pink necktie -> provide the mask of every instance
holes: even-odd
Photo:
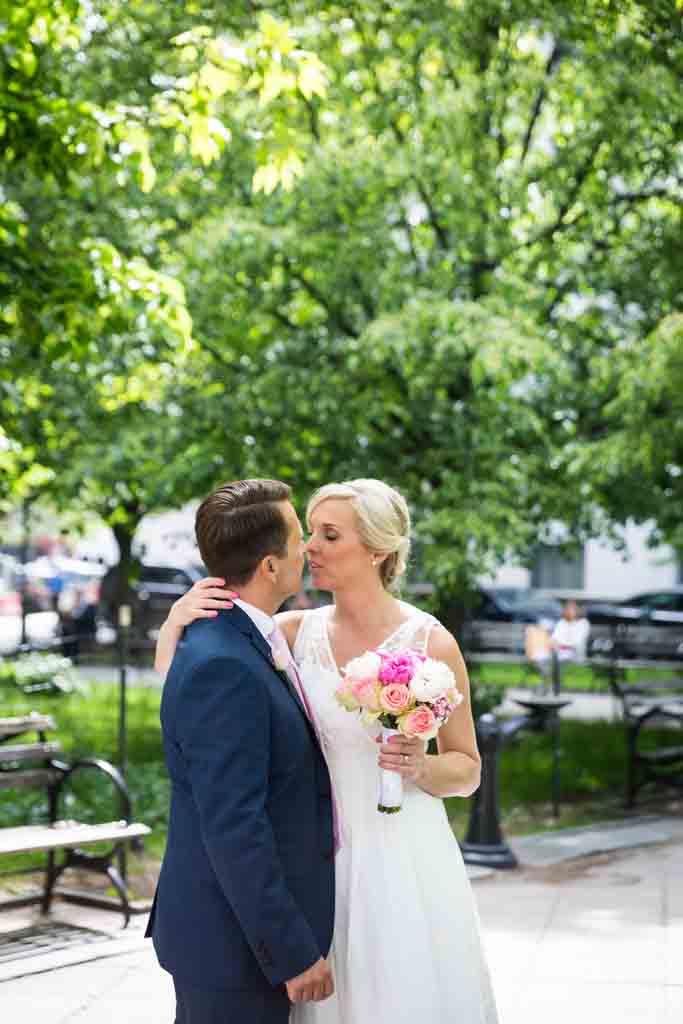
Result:
[[[296,691],[300,697],[304,708],[319,742],[320,748],[324,749],[313,711],[304,688],[295,662],[285,637],[280,628],[276,626],[269,636],[269,640],[277,668],[283,666]],[[331,796],[333,819],[334,853],[338,851],[341,845],[341,831],[339,810],[332,787]]]

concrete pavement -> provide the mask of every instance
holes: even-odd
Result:
[[[616,1024],[680,1024],[683,1019],[683,823],[675,819],[641,819],[633,823],[630,839],[648,845],[629,847],[629,827],[572,830],[516,841],[515,848],[524,866],[515,872],[500,872],[473,882],[502,1024]],[[173,993],[169,977],[157,967],[151,947],[142,938],[145,920],[137,918],[124,934],[114,915],[58,904],[54,917],[111,932],[111,939],[81,952],[97,959],[58,968],[60,952],[48,953],[41,972],[0,982],[1,1020],[18,1024],[162,1024],[173,1021]],[[112,941],[128,944],[127,953],[113,947]]]

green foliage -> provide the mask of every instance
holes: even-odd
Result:
[[[578,464],[581,470],[594,479],[597,499],[617,518],[625,504],[634,520],[646,521],[654,516],[657,526],[653,540],[666,539],[683,551],[683,527],[680,510],[683,499],[683,314],[672,314],[638,345],[621,345],[609,358],[597,357],[594,364],[596,380],[611,397],[603,411],[605,431],[585,447]]]
[[[1,659],[0,664],[0,686],[16,686],[25,693],[52,692],[67,694],[79,688],[78,676],[73,670],[73,664],[70,659],[56,654],[46,654],[36,652],[13,659]]]
[[[493,683],[484,683],[479,680],[475,681],[471,681],[471,695],[472,711],[475,721],[481,716],[492,712],[502,704],[505,698],[505,689]]]
[[[616,820],[627,816],[624,806],[624,794],[626,763],[626,737],[622,723],[570,721],[562,722],[560,737],[561,748],[560,771],[561,797],[559,820],[555,820],[551,815],[552,743],[548,734],[520,733],[514,743],[503,750],[499,763],[499,789],[502,828],[509,835]],[[675,811],[675,801],[668,808],[666,789],[643,789],[639,798],[642,809],[651,813]],[[449,817],[458,835],[465,836],[470,804],[457,797],[445,800]],[[671,731],[651,730],[647,742],[662,745],[671,743]]]
[[[680,410],[681,178],[683,45],[675,0],[564,3],[466,0],[449,3],[273,3],[257,24],[251,4],[97,3],[86,22],[78,5],[34,1],[4,24],[6,61],[22,79],[21,98],[3,78],[0,113],[11,120],[11,143],[2,164],[0,307],[8,340],[0,342],[0,467],[6,471],[0,496],[49,492],[55,500],[91,506],[129,537],[143,512],[200,494],[220,479],[251,474],[276,475],[293,483],[300,499],[323,480],[375,474],[405,490],[419,526],[422,566],[442,601],[512,554],[524,560],[552,522],[565,522],[578,540],[631,516],[658,520],[660,535],[679,544],[680,438],[671,423]],[[32,24],[48,8],[47,38],[34,46]]]
[[[182,152],[188,147],[192,156],[208,165],[218,158],[224,145],[232,139],[231,129],[218,115],[225,111],[234,121],[236,108],[249,122],[252,134],[258,129],[259,142],[255,149],[257,165],[252,181],[254,190],[270,195],[280,184],[288,191],[304,170],[300,152],[306,141],[296,129],[297,105],[311,103],[314,96],[324,97],[326,92],[326,70],[316,54],[299,47],[288,22],[280,20],[263,11],[258,18],[258,29],[242,40],[225,31],[216,36],[208,25],[199,25],[175,38],[182,74],[156,98],[155,108],[160,124],[176,130],[176,150]]]
[[[7,716],[27,713],[32,710],[50,714],[56,721],[55,737],[63,744],[66,759],[72,761],[82,757],[101,757],[116,763],[117,754],[118,691],[115,686],[94,683],[87,686],[87,690],[64,697],[36,694],[28,698],[2,691],[2,714]],[[127,781],[130,790],[135,816],[157,830],[165,830],[168,808],[169,788],[164,766],[158,717],[160,694],[158,690],[135,688],[128,693],[129,755],[130,769]],[[120,815],[113,790],[93,773],[86,773],[79,779],[74,779],[74,799],[67,807],[69,817],[83,813],[89,821],[100,815],[102,820],[114,820]],[[46,814],[44,793],[22,790],[11,793],[11,799],[3,800],[3,813],[15,824],[25,823],[27,814],[33,820],[39,820]]]

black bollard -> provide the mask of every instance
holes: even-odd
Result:
[[[560,693],[561,685],[560,662],[557,652],[554,648],[551,653],[551,669],[552,691],[553,695],[558,696]]]
[[[525,715],[499,722],[495,715],[489,713],[481,716],[477,721],[477,736],[482,762],[482,782],[474,797],[467,833],[464,841],[460,844],[465,862],[469,864],[495,868],[513,868],[517,866],[517,859],[503,837],[500,821],[498,775],[498,759],[501,746],[529,723],[529,716]]]

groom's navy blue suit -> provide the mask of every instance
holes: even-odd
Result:
[[[327,768],[313,729],[291,683],[273,667],[269,645],[245,611],[236,607],[209,620],[198,620],[185,630],[166,681],[160,710],[166,762],[172,786],[168,839],[147,934],[151,934],[160,964],[173,975],[178,997],[178,1021],[187,1024],[278,1022],[287,1020],[289,1005],[283,983],[306,970],[330,949],[334,908],[334,860],[331,791]]]

